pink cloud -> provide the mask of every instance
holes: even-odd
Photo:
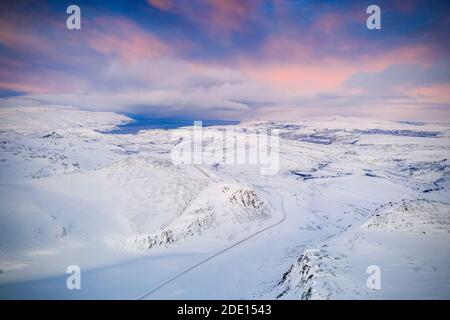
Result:
[[[336,14],[330,14],[330,13],[322,16],[318,19],[316,21],[313,26],[313,29],[317,29],[323,32],[328,34],[334,31],[339,27],[343,25],[343,18]]]
[[[352,61],[329,57],[324,57],[320,59],[316,59],[301,51],[296,60],[283,62],[278,61],[268,62],[261,64],[254,61],[243,59],[240,62],[239,69],[253,80],[270,84],[281,89],[288,89],[294,92],[308,94],[339,89],[346,79],[355,73],[364,71],[371,72],[381,71],[390,65],[401,63],[417,63],[427,67],[429,60],[423,57],[430,53],[425,47],[405,47],[377,56],[372,56],[362,57],[358,60]],[[283,49],[293,53],[300,49],[295,47],[291,50],[288,46]]]
[[[236,0],[224,1],[220,1],[208,0],[208,1],[212,8],[211,15],[211,22],[214,28],[220,30],[230,31],[234,31],[243,30],[243,26],[246,20],[250,19],[252,11],[253,11],[257,3],[258,2],[252,1],[244,1]]]
[[[245,23],[250,19],[257,18],[251,13],[255,12],[255,8],[262,3],[261,1],[253,0],[229,0],[225,1],[209,0],[173,1],[175,0],[147,0],[148,3],[157,9],[182,15],[197,24],[202,26],[212,34],[217,35],[217,34],[226,35],[235,31],[245,32]]]
[[[412,96],[416,96],[430,100],[431,100],[435,103],[443,103],[450,104],[450,84],[444,84],[440,85],[437,85],[426,87],[412,89],[408,93],[412,95]]]
[[[242,66],[242,72],[254,80],[260,82],[267,83],[280,89],[286,89],[299,94],[310,94],[334,89],[342,83],[355,69],[348,66],[329,65],[325,66],[321,64],[273,64],[275,65],[256,66],[250,65]]]
[[[6,47],[23,53],[33,52],[46,55],[48,57],[54,57],[55,53],[53,49],[52,41],[48,37],[43,35],[37,30],[33,29],[33,27],[26,22],[30,20],[23,19],[23,22],[19,20],[19,22],[13,17],[6,16],[8,17],[0,17],[0,43]]]
[[[10,17],[0,17],[0,43],[12,51],[30,57],[25,60],[12,56],[8,58],[0,57],[0,71],[1,79],[0,88],[12,90],[37,93],[84,90],[88,88],[86,82],[97,78],[98,74],[91,78],[97,67],[98,59],[106,62],[110,59],[118,59],[130,62],[145,59],[152,59],[169,56],[173,51],[170,46],[129,20],[122,18],[103,17],[85,21],[90,26],[78,32],[67,31],[62,23],[56,24],[54,20],[49,19],[45,20],[46,26],[51,26],[51,32],[45,32],[35,29],[27,22],[15,21]],[[48,61],[48,58],[57,65],[67,65],[75,67],[81,72],[73,73],[59,71],[40,65],[39,61]],[[175,45],[187,47],[188,43],[184,41],[179,41]],[[90,49],[94,50],[98,55],[92,55]]]
[[[168,11],[173,8],[174,3],[173,2],[172,0],[147,0],[148,3],[153,6],[159,9],[164,11]]]
[[[85,80],[74,75],[59,71],[47,70],[42,73],[30,72],[26,71],[20,72],[13,70],[2,69],[0,72],[0,88],[15,91],[31,93],[53,93],[70,92],[68,91],[77,92],[86,90],[91,86]]]
[[[379,50],[365,54],[347,56],[343,55],[335,55],[324,53],[317,54],[317,48],[321,47],[322,38],[315,37],[311,31],[307,31],[302,37],[302,41],[298,41],[295,37],[288,35],[269,37],[258,52],[261,58],[256,59],[246,56],[239,56],[236,60],[236,67],[255,80],[264,82],[282,88],[287,88],[299,92],[306,92],[310,93],[337,89],[354,73],[363,71],[370,72],[380,71],[393,64],[406,63],[428,66],[436,59],[440,58],[433,49],[425,45],[406,45],[401,47],[383,50]],[[336,15],[327,15],[315,21],[313,30],[319,30],[325,33],[342,24]],[[339,48],[342,52],[352,52],[359,51],[364,52],[363,48],[365,43],[350,39],[342,43]]]
[[[98,28],[87,31],[87,45],[101,54],[110,55],[116,55],[125,60],[160,57],[169,54],[170,50],[168,45],[156,37],[142,29],[132,22],[126,19],[120,18],[97,18],[94,23]],[[115,26],[111,31],[110,26]]]
[[[406,1],[393,1],[388,3],[388,7],[389,6],[395,10],[396,10],[403,13],[410,13],[415,10],[418,4],[418,0],[410,0]]]

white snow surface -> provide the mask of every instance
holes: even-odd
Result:
[[[118,299],[387,299],[450,299],[450,125],[415,122],[404,123],[354,118],[336,117],[319,121],[280,123],[254,121],[226,127],[241,129],[280,129],[280,168],[275,176],[263,176],[256,165],[232,165],[178,164],[171,161],[170,153],[176,143],[171,134],[190,132],[190,128],[142,131],[137,134],[111,134],[101,133],[133,120],[119,114],[43,106],[39,108],[1,108],[0,116],[0,299],[7,299]],[[81,268],[82,290],[66,289],[66,267],[77,264]],[[381,269],[381,288],[376,290],[368,288],[366,268],[373,264]],[[218,144],[213,131],[224,127],[208,127],[213,137],[207,144]]]

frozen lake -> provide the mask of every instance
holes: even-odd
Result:
[[[196,120],[176,119],[152,119],[144,117],[136,116],[129,116],[135,121],[122,125],[117,125],[118,129],[107,131],[102,133],[117,134],[137,134],[140,130],[159,129],[174,129],[178,128],[183,127],[193,126]],[[239,121],[223,120],[201,120],[203,127],[215,126],[232,125],[239,124]]]

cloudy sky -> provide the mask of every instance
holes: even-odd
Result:
[[[102,1],[3,1],[0,5],[0,106],[30,106],[40,104],[75,107],[92,110],[108,110],[130,113],[143,113],[156,118],[219,119],[259,119],[294,120],[308,117],[341,115],[403,120],[429,120],[450,121],[450,4],[446,1],[401,1],[235,0],[170,0]],[[81,9],[81,30],[67,30],[66,25],[66,7],[76,3]],[[367,30],[367,6],[375,3],[381,8],[382,30]]]

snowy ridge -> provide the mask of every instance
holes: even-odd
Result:
[[[51,108],[47,107],[25,107],[23,108],[0,108],[0,127],[2,131],[11,131],[23,133],[36,133],[54,130],[66,130],[75,131],[82,128],[86,131],[86,129],[95,130],[109,130],[114,129],[117,125],[126,123],[132,120],[125,116],[110,112],[94,112],[58,107]],[[44,133],[43,137],[59,137],[55,132],[51,132],[50,135]]]
[[[450,206],[444,202],[434,201],[429,201],[421,199],[417,200],[403,201],[395,204],[389,203],[384,209],[382,213],[378,213],[361,226],[363,228],[394,232],[408,232],[416,234],[425,234],[428,232],[434,234],[442,233],[444,237],[450,233],[450,216],[449,214]]]
[[[158,246],[167,246],[186,238],[197,236],[208,231],[216,238],[232,239],[249,229],[252,223],[258,225],[270,218],[271,207],[261,199],[255,191],[236,185],[231,185],[220,183],[214,183],[203,190],[201,194],[195,199],[191,201],[185,211],[175,219],[166,227],[157,233],[136,239],[135,242],[140,249],[151,248]],[[216,230],[208,230],[213,228]]]

